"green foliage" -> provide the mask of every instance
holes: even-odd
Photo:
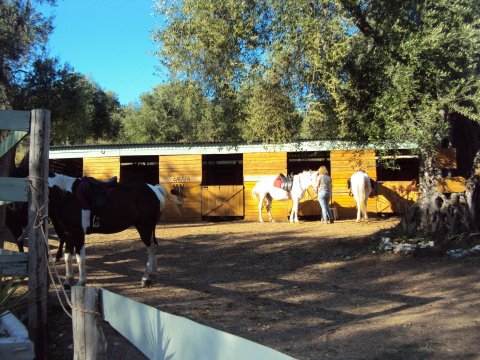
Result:
[[[214,126],[213,115],[214,110],[211,105],[199,91],[192,84],[173,82],[168,84],[157,86],[152,93],[142,94],[139,108],[130,105],[124,108],[121,115],[122,127],[120,138],[122,142],[135,142],[140,143],[147,142],[173,142],[186,143],[198,141],[215,141],[216,131]]]
[[[278,82],[274,84],[263,82],[254,84],[252,91],[246,110],[246,122],[243,131],[243,138],[247,141],[253,142],[258,141],[265,143],[284,142],[295,140],[301,119],[300,115],[295,109],[294,105],[284,90]]]
[[[202,92],[211,102],[214,114],[213,139],[221,141],[239,140],[240,132],[238,124],[244,121],[241,117],[243,110],[236,94],[245,80],[258,67],[258,45],[263,34],[262,27],[258,22],[263,6],[263,1],[251,0],[239,2],[235,0],[218,1],[214,0],[188,0],[180,2],[173,1],[157,2],[157,10],[163,17],[163,27],[154,32],[154,40],[161,44],[158,55],[164,65],[168,68],[173,79],[184,82],[192,82],[198,84]]]
[[[49,35],[53,29],[52,24],[52,19],[43,17],[35,8],[33,3],[40,3],[47,2],[53,5],[57,1],[53,0],[46,1],[14,0],[0,0],[0,108],[11,108],[12,88],[18,79],[21,78],[24,72],[28,68],[35,56],[43,51]]]
[[[279,83],[288,98],[294,99],[296,108],[304,112],[303,123],[294,132],[304,138],[342,138],[365,142],[391,145],[412,142],[427,150],[436,146],[448,133],[448,115],[455,111],[479,122],[477,111],[480,99],[478,70],[479,56],[479,2],[472,0],[454,2],[443,0],[436,1],[390,0],[358,1],[351,0],[289,1],[208,1],[192,0],[180,2],[161,1],[157,11],[164,16],[166,25],[156,32],[155,40],[162,46],[158,56],[178,79],[196,79],[215,105],[224,108],[222,116],[228,128],[236,129],[234,124],[248,123],[242,134],[248,138],[256,131],[256,139],[281,141],[285,132],[281,130],[273,135],[269,126],[261,126],[260,115],[266,99],[249,100],[243,109],[235,94],[247,87],[261,88],[265,82]]]
[[[15,109],[26,110],[37,108],[45,108],[51,110],[51,143],[55,145],[63,145],[112,140],[119,134],[120,123],[114,114],[119,111],[120,105],[114,93],[103,91],[98,85],[85,76],[75,72],[68,64],[62,66],[57,59],[50,59],[37,59],[33,64],[30,72],[25,75],[22,82],[18,84],[16,96],[13,102]]]
[[[20,292],[21,290],[21,284],[19,279],[15,277],[4,277],[2,273],[2,269],[0,267],[0,317],[4,315],[9,311],[13,313],[21,309],[25,308],[28,304],[28,297],[30,293],[28,291],[24,292]]]

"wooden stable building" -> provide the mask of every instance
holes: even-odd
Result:
[[[371,215],[400,213],[417,199],[418,193],[414,185],[418,180],[419,165],[418,158],[407,149],[395,159],[396,171],[380,166],[380,154],[373,149],[358,149],[341,142],[307,141],[277,145],[249,144],[226,145],[222,144],[184,145],[175,144],[165,145],[109,145],[54,147],[50,148],[50,170],[73,176],[91,176],[102,180],[116,175],[120,181],[140,180],[151,183],[162,183],[169,189],[176,187],[185,193],[184,209],[180,215],[170,207],[166,208],[163,219],[167,221],[195,221],[219,219],[233,219],[258,220],[258,202],[251,196],[253,185],[264,176],[295,173],[305,170],[317,170],[321,164],[329,169],[333,182],[332,206],[340,219],[354,219],[356,212],[355,203],[347,187],[347,181],[352,173],[360,169],[366,171],[378,184],[368,203],[368,210]],[[307,219],[319,219],[321,211],[314,191],[310,188],[300,204],[299,215]],[[273,201],[272,214],[277,221],[287,221],[292,201]],[[454,161],[446,161],[444,166],[452,168]]]

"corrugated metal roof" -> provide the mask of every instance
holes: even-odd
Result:
[[[294,152],[316,151],[368,149],[372,149],[372,146],[362,146],[350,142],[339,141],[311,140],[309,141],[299,141],[280,144],[242,143],[221,143],[177,144],[125,144],[56,146],[50,147],[50,159],[84,158],[93,157],[136,156],[144,156],[202,154],[228,154],[262,152],[275,152],[279,151]],[[412,148],[412,146],[407,146],[404,148]]]

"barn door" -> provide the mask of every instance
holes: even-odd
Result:
[[[202,217],[244,217],[244,185],[213,185],[211,186],[201,186],[202,204],[201,209]]]

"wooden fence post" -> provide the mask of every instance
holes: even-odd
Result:
[[[33,225],[28,232],[28,287],[31,292],[29,296],[28,321],[29,335],[35,346],[36,359],[47,359],[47,300],[48,294],[47,271],[47,245],[45,241],[45,236],[48,240],[48,208],[47,204],[48,198],[48,169],[50,122],[50,110],[36,109],[31,111],[30,149],[29,160],[29,175],[31,187],[29,198],[29,223],[35,218]]]
[[[106,354],[107,346],[104,334],[100,325],[99,302],[99,288],[75,286],[71,290],[72,303],[73,307],[72,312],[72,323],[74,346],[74,360],[86,360],[95,359],[99,360],[106,359]]]

